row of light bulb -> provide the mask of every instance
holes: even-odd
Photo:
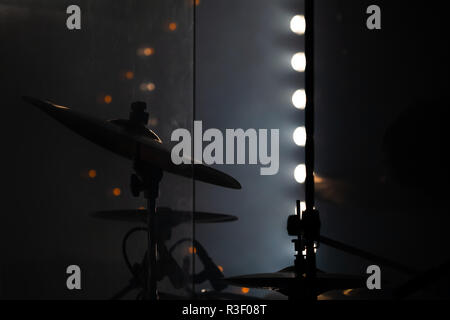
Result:
[[[304,15],[296,15],[291,19],[290,24],[290,28],[292,32],[298,35],[304,35],[306,28],[306,23]],[[294,70],[298,72],[304,72],[306,68],[306,57],[304,52],[297,52],[292,56],[291,61],[291,65]],[[306,93],[304,89],[299,89],[294,92],[292,96],[292,103],[295,108],[302,110],[304,110],[306,106]],[[304,126],[295,129],[293,133],[293,139],[295,144],[302,147],[306,146],[306,130]],[[299,183],[304,183],[306,179],[306,168],[305,164],[299,164],[294,171],[294,176],[295,180]]]

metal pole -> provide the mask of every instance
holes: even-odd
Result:
[[[314,0],[305,0],[305,18],[306,22],[305,41],[305,55],[306,59],[305,80],[305,89],[307,100],[305,112],[305,127],[307,138],[305,148],[305,162],[306,170],[305,191],[306,207],[305,218],[311,221],[312,215],[316,214],[314,211],[315,207],[314,198]],[[316,261],[314,245],[314,239],[308,237],[305,238],[306,252],[306,279],[308,290],[308,298],[313,299],[317,299],[316,288]]]
[[[148,230],[148,270],[149,274],[147,278],[147,287],[146,289],[147,299],[153,300],[157,300],[158,297],[157,292],[156,268],[157,250],[156,233],[155,218],[156,210],[155,212],[156,204],[156,199],[151,195],[149,195],[148,200],[148,214],[147,218]]]
[[[314,29],[314,0],[305,0],[305,18],[306,22],[305,41],[305,55],[306,59],[305,80],[305,89],[307,100],[305,112],[305,126],[307,138],[305,148],[305,157],[306,173],[305,188],[306,208],[312,210],[314,207],[314,101]]]

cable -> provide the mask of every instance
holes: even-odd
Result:
[[[216,291],[220,291],[224,289],[228,286],[223,280],[224,276],[222,272],[212,259],[208,254],[205,248],[195,239],[183,238],[176,242],[169,250],[169,254],[172,254],[173,250],[179,245],[184,242],[191,241],[194,245],[197,251],[193,250],[195,251],[202,262],[204,266],[204,270],[198,273],[193,275],[192,278],[194,284],[201,283],[208,280]]]
[[[129,259],[127,251],[127,243],[130,236],[139,231],[143,231],[147,232],[147,229],[143,227],[135,227],[128,231],[124,237],[122,243],[122,253],[126,264],[129,270],[136,279],[138,279],[138,276],[135,271]]]

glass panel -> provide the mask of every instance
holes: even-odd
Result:
[[[130,228],[140,226],[138,212],[122,218],[132,222],[118,221],[107,215],[100,219],[91,218],[90,213],[102,210],[136,209],[148,207],[141,194],[137,199],[130,192],[130,176],[133,171],[133,163],[82,138],[20,98],[25,95],[48,100],[100,119],[128,119],[132,101],[143,101],[147,103],[150,116],[146,125],[158,134],[166,148],[170,150],[170,138],[173,130],[180,127],[191,129],[193,117],[192,27],[193,17],[191,1],[77,1],[78,8],[70,7],[71,1],[13,1],[1,0],[0,5],[0,51],[3,116],[2,143],[5,151],[4,192],[1,229],[0,294],[1,298],[22,298],[107,299],[126,286],[132,276],[122,257],[122,239]],[[183,215],[160,210],[158,214],[167,217],[158,229],[160,238],[160,279],[157,283],[164,299],[168,293],[187,297],[192,290],[192,262],[190,251],[179,246],[171,252],[173,260],[162,252],[162,243],[169,248],[180,239],[193,240],[192,213],[192,180],[165,173],[160,186],[160,195],[157,206],[186,211]],[[141,231],[130,236],[127,247],[130,263],[141,263],[147,247],[147,234]],[[66,267],[77,264],[81,270],[81,292],[66,289]],[[186,274],[171,281],[167,276],[174,273],[174,260]],[[127,293],[124,298],[135,298],[143,288]],[[81,21],[78,30],[78,9]]]

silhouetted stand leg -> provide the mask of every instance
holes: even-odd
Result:
[[[149,232],[148,233],[148,256],[149,274],[146,287],[145,293],[145,298],[152,300],[157,300],[158,297],[157,292],[156,260],[157,258],[157,245],[155,233],[156,231],[155,223],[156,207],[156,198],[151,192],[145,192],[147,193],[145,197],[147,198],[148,208],[147,223]]]
[[[156,268],[157,252],[157,238],[158,240],[156,222],[156,202],[159,192],[159,185],[163,174],[161,169],[149,166],[136,159],[135,161],[134,168],[137,175],[132,175],[131,187],[134,196],[139,195],[140,191],[144,191],[144,196],[147,200],[148,208],[147,220],[148,234],[148,275],[144,291],[144,299],[153,300],[158,300],[157,285],[157,277],[158,277]]]

